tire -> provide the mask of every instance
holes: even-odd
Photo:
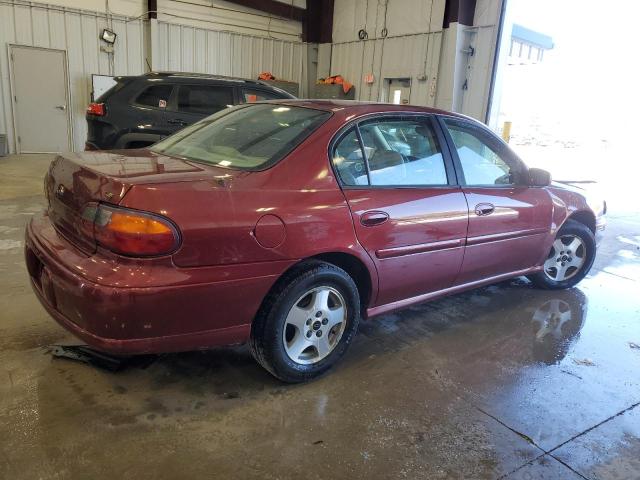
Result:
[[[573,287],[587,275],[593,264],[596,252],[596,244],[594,234],[585,224],[572,220],[567,220],[558,233],[542,271],[532,275],[528,276],[535,286],[545,289],[565,289]],[[575,251],[570,250],[577,244],[573,243],[576,237],[581,244]],[[567,262],[560,262],[566,258]],[[581,262],[575,261],[582,258]],[[564,270],[564,274],[560,273]]]
[[[356,333],[360,317],[360,297],[353,279],[342,269],[334,265],[319,261],[303,262],[279,281],[263,303],[252,325],[250,344],[251,351],[257,362],[278,379],[290,383],[299,383],[314,379],[328,371],[344,354]],[[319,308],[319,304],[323,304],[327,307]]]

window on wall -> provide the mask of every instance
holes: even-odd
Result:
[[[432,126],[428,120],[423,118],[414,119],[388,119],[366,122],[359,126],[362,144],[358,140],[355,130],[349,131],[335,146],[332,160],[344,185],[354,186],[364,185],[381,186],[436,186],[448,184],[444,159]]]
[[[496,139],[492,135],[470,122],[445,118],[445,123],[455,145],[466,184],[472,186],[513,185],[519,183],[524,173],[525,166]]]
[[[206,115],[214,113],[234,104],[233,93],[233,89],[228,87],[196,85],[183,85],[179,87],[178,100],[178,110],[186,112]]]

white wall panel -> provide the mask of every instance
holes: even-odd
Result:
[[[334,7],[333,32],[333,43],[342,43],[358,40],[358,31],[362,29],[366,30],[370,40],[383,37],[382,30],[386,27],[388,36],[392,37],[441,31],[443,23],[445,0],[335,0]]]
[[[383,100],[384,78],[411,78],[411,104],[433,106],[435,102],[435,85],[437,81],[442,32],[435,32],[430,34],[410,35],[383,39],[334,44],[332,48],[331,63],[331,75],[341,75],[356,87],[356,99],[361,100],[378,101]],[[364,74],[374,73],[374,84],[364,84]]]
[[[411,104],[434,106],[441,45],[445,0],[336,0],[334,6],[333,43],[331,47],[330,75],[341,75],[355,86],[357,100],[383,101],[384,79],[389,78],[411,78]],[[367,30],[368,40],[361,41],[357,39],[359,29]],[[374,75],[374,84],[364,84],[364,75],[370,73]]]
[[[7,45],[12,44],[67,50],[70,91],[70,105],[73,129],[73,148],[79,150],[83,149],[86,136],[85,109],[90,100],[91,74],[134,75],[144,73],[143,34],[142,20],[116,16],[109,18],[101,13],[24,1],[16,0],[11,3],[0,3],[0,133],[7,134],[11,151],[15,151],[15,142],[13,126],[8,52]],[[112,60],[109,54],[100,51],[99,32],[110,24],[118,35]]]
[[[220,31],[161,21],[158,24],[158,50],[153,54],[158,56],[157,69],[161,70],[205,73],[254,79],[263,71],[269,71],[279,79],[300,83],[301,96],[306,96],[306,69],[302,68],[306,55],[306,45],[302,43],[225,31]]]
[[[301,22],[290,20],[276,16],[271,16],[265,13],[222,0],[158,0],[158,21],[187,25],[203,29],[219,31],[226,31],[270,38],[275,38],[290,41],[300,41],[302,30]],[[307,2],[295,0],[294,5],[304,7]],[[291,0],[282,2],[291,4]]]

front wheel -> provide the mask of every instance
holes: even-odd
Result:
[[[548,256],[544,263],[542,271],[528,277],[537,287],[548,289],[564,289],[572,287],[582,280],[588,273],[595,259],[596,245],[594,234],[588,227],[581,223],[568,219],[565,224],[561,227],[552,246]]]
[[[285,276],[265,301],[253,324],[251,334],[251,350],[254,357],[268,371],[281,380],[293,383],[310,380],[324,373],[342,357],[356,332],[360,316],[360,301],[357,287],[352,279],[345,271],[334,265],[322,262],[310,262],[300,266]]]

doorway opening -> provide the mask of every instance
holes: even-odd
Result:
[[[18,153],[54,153],[71,150],[71,123],[69,103],[69,85],[66,52],[62,50],[16,45],[9,45],[11,79],[10,81],[16,149]]]
[[[410,103],[411,83],[411,78],[385,78],[384,83],[383,93],[386,97],[381,100],[384,102],[400,105],[405,105]]]

